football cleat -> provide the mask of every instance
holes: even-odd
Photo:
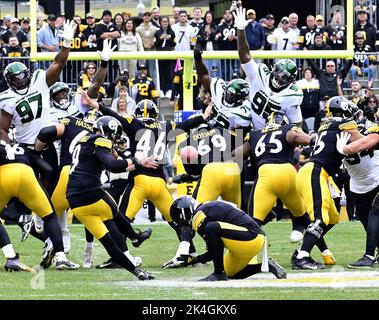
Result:
[[[132,262],[135,267],[138,267],[142,265],[142,258],[141,258],[137,256],[133,257],[129,252],[130,251],[127,251],[124,253],[127,258]]]
[[[213,273],[210,275],[206,277],[199,280],[200,281],[224,281],[228,280],[228,277],[226,273],[224,272],[220,274]]]
[[[49,239],[45,241],[45,245],[44,247],[43,254],[42,258],[40,262],[40,266],[44,269],[46,269],[50,267],[52,263],[55,253],[53,248],[52,245],[51,240],[50,242]]]
[[[93,264],[92,256],[93,252],[93,249],[91,248],[86,248],[84,252],[82,264],[83,269],[84,268],[88,268],[88,269],[92,268]]]
[[[297,251],[295,251],[291,258],[291,266],[293,270],[310,270],[325,269],[324,265],[317,262],[310,257],[310,256],[299,259],[297,257]]]
[[[76,270],[80,268],[79,264],[74,263],[69,260],[65,258],[60,258],[54,257],[54,265],[57,270]]]
[[[271,258],[268,258],[268,262],[269,270],[272,274],[274,274],[277,279],[286,279],[287,277],[287,275],[285,269],[279,265],[276,261]]]
[[[367,256],[365,255],[357,261],[350,263],[347,266],[350,268],[359,268],[357,269],[364,268],[372,268],[375,260],[373,260]]]
[[[24,264],[19,261],[19,254],[17,253],[15,257],[11,258],[7,258],[5,266],[4,265],[5,270],[10,272],[15,271],[36,272],[35,271],[35,270]]]
[[[152,280],[156,278],[150,273],[146,271],[141,269],[138,267],[136,267],[134,271],[131,272],[140,280]]]
[[[301,241],[302,241],[303,237],[303,232],[301,232],[297,230],[292,230],[291,234],[290,235],[290,243],[297,243]]]
[[[138,230],[137,234],[137,238],[131,240],[133,246],[135,247],[139,247],[145,240],[149,239],[152,233],[152,228],[150,227],[143,231]]]
[[[322,254],[323,260],[324,260],[324,264],[327,266],[331,266],[336,265],[336,260],[333,255],[334,254]]]
[[[99,265],[96,265],[95,269],[122,269],[124,268],[115,262],[110,258],[110,259],[106,261]]]
[[[22,230],[21,242],[24,242],[28,237],[31,231],[31,229],[34,225],[34,219],[32,215],[28,214],[25,214],[21,215],[19,220],[18,223]]]

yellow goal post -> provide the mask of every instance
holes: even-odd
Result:
[[[346,50],[331,50],[309,51],[251,51],[252,58],[261,59],[271,59],[275,58],[279,59],[286,58],[310,59],[315,58],[327,58],[334,59],[339,58],[352,59],[354,54],[353,47],[354,0],[347,0],[346,8],[347,26],[347,33],[346,40],[347,46]],[[155,51],[146,51],[144,52],[114,52],[111,56],[111,60],[141,60],[162,59],[167,60],[180,59],[185,60],[183,74],[183,94],[184,110],[193,110],[193,92],[192,88],[193,68],[193,51],[178,52],[178,51],[161,52]],[[52,61],[57,53],[51,52],[37,52],[37,27],[36,22],[37,0],[30,0],[31,45],[30,57],[32,61]],[[239,59],[237,50],[233,51],[205,51],[202,55],[204,59]],[[70,52],[68,60],[100,60],[99,55],[95,52]]]

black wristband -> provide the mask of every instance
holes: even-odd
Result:
[[[133,165],[137,168],[137,167],[141,167],[142,165],[140,160],[135,157],[133,157],[129,159],[131,160]]]
[[[100,66],[103,68],[107,68],[108,66],[108,61],[101,60],[101,62]]]

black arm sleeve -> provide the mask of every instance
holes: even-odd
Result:
[[[189,119],[181,123],[176,124],[176,128],[181,129],[187,132],[201,124],[205,123],[205,122],[204,118],[200,115],[199,116]]]
[[[128,161],[126,160],[118,160],[113,157],[108,149],[100,147],[96,147],[95,154],[98,159],[103,163],[106,169],[107,170],[114,173],[118,173],[125,172],[125,171],[128,166]]]
[[[338,72],[343,80],[347,75],[347,74],[351,68],[353,63],[353,60],[351,59],[349,59],[344,67]]]
[[[58,135],[56,126],[50,126],[42,129],[39,133],[37,137],[37,139],[44,143],[51,142],[57,139]]]
[[[314,61],[313,59],[308,59],[310,60],[306,60],[310,63],[310,65],[313,71],[316,75],[317,76],[319,76],[321,72],[321,70],[318,66]]]

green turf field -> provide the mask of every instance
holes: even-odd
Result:
[[[0,299],[119,299],[138,300],[161,299],[186,299],[190,300],[219,299],[235,300],[258,299],[270,300],[275,299],[307,300],[312,299],[379,299],[379,269],[374,268],[367,272],[347,270],[346,264],[360,257],[363,253],[365,239],[362,226],[357,222],[343,222],[338,225],[327,235],[326,240],[335,256],[338,266],[314,273],[295,272],[290,269],[290,255],[299,246],[288,242],[291,226],[289,222],[273,222],[264,228],[269,236],[269,255],[278,261],[288,272],[288,279],[278,280],[271,274],[256,275],[248,279],[214,283],[196,282],[200,278],[212,273],[212,264],[173,270],[162,270],[161,265],[175,254],[178,243],[173,231],[165,224],[152,224],[153,230],[152,237],[139,248],[130,248],[132,254],[142,257],[144,268],[152,272],[158,280],[142,282],[126,271],[118,269],[113,270],[81,269],[77,271],[57,271],[52,267],[46,271],[35,274],[25,273],[8,273],[2,268],[0,272]],[[21,235],[20,228],[13,226],[6,226],[16,250],[20,253],[23,261],[31,266],[38,265],[42,251],[42,243],[30,237],[23,244],[19,240]],[[79,225],[71,225],[70,229],[72,234],[72,248],[68,258],[80,264],[85,241],[83,228]],[[95,265],[108,259],[105,250],[96,241],[94,259]],[[204,243],[197,235],[195,239],[199,253],[204,250]],[[313,253],[315,259],[321,261],[321,257],[316,247]]]

